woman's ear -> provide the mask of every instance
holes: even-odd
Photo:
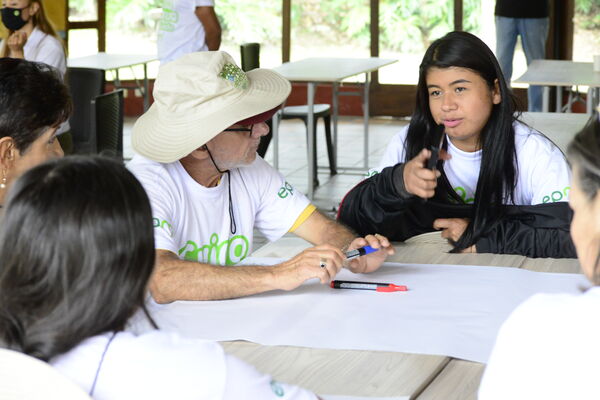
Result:
[[[4,137],[0,138],[0,168],[6,171],[7,170],[11,169],[12,166],[15,159],[16,154],[17,150],[13,138],[7,136]]]
[[[493,104],[499,104],[502,100],[499,83],[498,79],[495,79],[494,84],[494,86],[492,92],[492,98]]]

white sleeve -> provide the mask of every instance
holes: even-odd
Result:
[[[212,0],[195,0],[194,2],[196,7],[203,7],[205,6],[214,7],[214,1]]]
[[[521,157],[519,157],[519,169],[523,167],[523,172],[519,171],[519,175],[529,183],[529,188],[522,188],[527,192],[528,196],[531,200],[530,205],[558,202],[566,202],[569,198],[571,174],[568,164],[562,152],[554,145],[543,136],[536,134],[532,134],[524,146]]]
[[[305,209],[310,205],[310,201],[306,197],[306,196],[294,187],[277,171],[263,160],[257,157],[256,163],[260,165],[260,172],[254,184],[258,186],[259,197],[255,221],[255,227],[271,241],[276,240],[289,231]]]
[[[135,159],[128,164],[128,167],[142,184],[149,198],[152,210],[155,244],[155,248],[170,251],[178,255],[178,248],[173,237],[177,227],[175,219],[176,210],[174,209],[180,200],[176,199],[173,191],[168,189],[174,187],[173,182],[167,181],[167,174],[160,174],[157,167],[150,167],[143,165],[138,167]]]
[[[62,78],[66,72],[66,60],[64,51],[60,43],[56,39],[51,36],[47,36],[40,44],[40,47],[35,60],[32,61],[41,62],[50,65],[60,72]]]
[[[268,375],[261,374],[255,368],[231,355],[226,355],[226,379],[223,400],[259,399],[264,400],[272,399],[291,400],[315,400],[318,398],[312,393],[299,387],[275,381]]]
[[[377,172],[381,172],[381,170],[387,167],[393,166],[401,162],[404,162],[405,154],[405,143],[406,137],[408,130],[408,125],[394,136],[386,148],[385,152],[377,168],[373,169]]]

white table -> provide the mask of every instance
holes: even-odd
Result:
[[[316,349],[291,346],[266,346],[240,341],[222,343],[228,353],[233,354],[255,366],[262,372],[272,374],[275,379],[303,386],[318,393],[378,397],[392,397],[407,396],[412,399],[475,400],[481,377],[485,366],[479,363],[460,360],[449,357],[406,353]],[[438,233],[423,235],[395,245],[396,254],[389,259],[395,262],[502,266],[547,272],[579,273],[579,265],[576,259],[531,259],[515,255],[475,254],[447,254],[449,247]],[[296,237],[285,237],[276,242],[268,244],[252,255],[259,257],[291,257],[310,245],[306,242]]]
[[[600,81],[600,72],[593,71],[593,63],[589,62],[575,62],[567,60],[534,60],[528,67],[526,72],[514,82],[544,86],[543,97],[543,112],[549,111],[549,95],[551,86],[557,87],[556,109],[560,110],[562,106],[562,87],[581,86],[588,86],[587,109],[587,113],[590,114],[599,101]]]
[[[149,88],[147,70],[147,63],[157,60],[157,55],[125,54],[113,54],[102,52],[93,55],[76,58],[69,58],[67,62],[68,67],[100,69],[106,71],[114,71],[115,81],[115,86],[120,87],[119,69],[124,68],[131,68],[137,65],[142,65],[144,73],[143,86],[134,75],[134,79],[136,83],[136,87],[141,91],[144,99],[144,112],[149,108]]]
[[[363,145],[364,157],[364,170],[368,169],[368,146],[369,103],[370,73],[382,67],[397,62],[393,59],[367,58],[310,58],[286,63],[273,69],[292,82],[307,82],[308,125],[308,191],[307,196],[312,200],[314,191],[313,174],[313,160],[316,156],[313,151],[314,119],[314,100],[317,83],[331,83],[333,87],[333,135],[334,157],[337,166],[337,146],[338,138],[337,125],[339,104],[337,99],[341,95],[362,95],[364,122],[364,141]],[[339,93],[339,86],[341,81],[350,77],[365,73],[365,79],[362,92]],[[273,122],[274,167],[278,169],[278,116],[276,115]]]
[[[586,124],[589,119],[589,115],[580,113],[567,113],[529,112],[523,112],[521,120],[525,123],[544,134],[551,140],[565,153],[569,143],[576,133],[578,133]]]

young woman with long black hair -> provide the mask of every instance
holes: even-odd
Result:
[[[575,257],[574,248],[569,237],[570,210],[567,203],[568,199],[570,172],[563,153],[546,137],[518,121],[515,101],[506,84],[496,58],[488,47],[474,35],[464,32],[451,32],[431,44],[424,56],[420,68],[415,110],[409,126],[394,137],[388,147],[379,168],[347,194],[340,207],[338,218],[361,234],[378,232],[393,240],[404,240],[412,236],[438,229],[454,246],[454,251],[508,253],[521,254],[533,257]],[[441,138],[443,143],[436,169],[426,167],[433,147],[439,146]]]
[[[226,355],[218,343],[184,338],[172,333],[157,330],[138,335],[124,331],[129,318],[144,306],[149,279],[154,269],[155,257],[152,214],[148,198],[140,183],[124,166],[114,161],[100,158],[69,157],[39,165],[24,174],[11,188],[6,211],[0,230],[0,346],[15,350],[48,362],[97,399],[195,399],[214,400],[248,398],[265,399],[316,400],[315,395],[298,387],[277,383],[236,358]]]

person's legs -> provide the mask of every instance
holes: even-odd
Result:
[[[549,26],[549,18],[524,18],[519,20],[519,33],[521,37],[523,48],[528,66],[533,60],[540,59],[544,59]],[[530,86],[528,92],[529,111],[541,111],[542,107],[543,87],[539,86]]]
[[[514,52],[518,31],[515,23],[515,19],[505,17],[497,16],[495,17],[496,29],[496,38],[497,42],[496,47],[496,55],[508,86],[509,88],[512,75],[512,68]]]

